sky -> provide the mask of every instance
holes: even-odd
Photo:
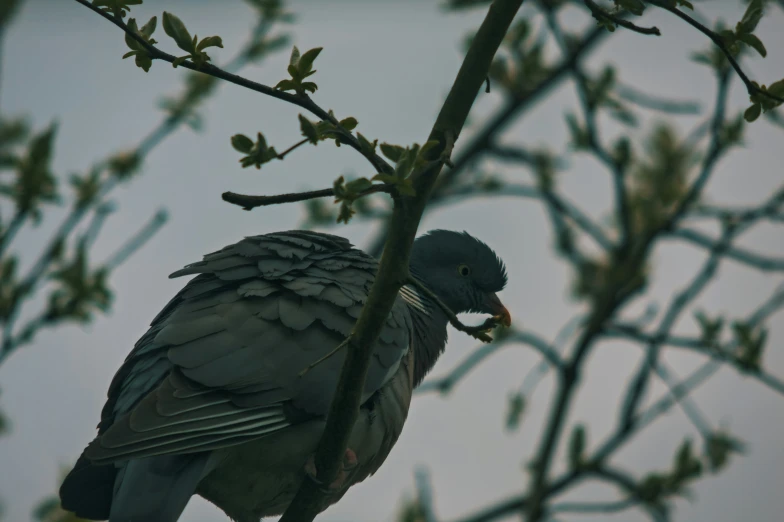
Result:
[[[306,147],[260,171],[240,169],[229,136],[260,131],[280,150],[299,139],[298,108],[231,85],[223,85],[202,111],[206,126],[199,134],[183,128],[148,156],[138,177],[111,195],[118,210],[108,221],[94,250],[95,260],[105,259],[160,208],[171,214],[166,226],[112,277],[116,298],[112,312],[85,328],[70,326],[44,333],[0,367],[0,405],[12,421],[12,433],[0,441],[0,492],[9,522],[29,520],[34,503],[55,490],[59,468],[73,462],[93,435],[110,378],[150,321],[184,282],[166,279],[172,271],[245,236],[295,228],[302,223],[303,208],[291,205],[244,212],[219,200],[222,191],[267,194],[328,187],[338,175],[369,175],[364,159],[346,147]],[[54,168],[61,176],[84,171],[105,153],[135,146],[163,116],[157,104],[162,95],[177,93],[184,71],[156,62],[147,75],[121,56],[126,50],[118,29],[73,1],[28,0],[5,38],[0,85],[2,114],[28,114],[37,129],[59,120]],[[552,397],[553,379],[547,376],[532,394],[519,431],[503,431],[507,398],[540,359],[526,346],[509,346],[477,368],[447,397],[429,394],[415,398],[401,439],[380,471],[319,517],[322,522],[391,521],[402,498],[413,493],[413,469],[426,465],[431,477],[438,518],[448,521],[525,489],[527,478],[524,467],[536,447]],[[435,2],[303,1],[290,3],[298,23],[285,28],[299,48],[325,47],[317,61],[318,103],[342,117],[355,116],[364,135],[393,143],[423,142],[461,62],[462,37],[481,21],[481,11],[446,15]],[[715,427],[724,427],[747,443],[747,451],[719,475],[699,481],[690,500],[677,500],[673,520],[775,522],[784,510],[784,400],[774,392],[727,367],[693,395]],[[419,229],[447,228],[468,231],[490,244],[508,264],[510,283],[501,296],[518,325],[551,339],[583,306],[569,298],[570,270],[553,256],[547,218],[538,202],[509,197],[454,205],[428,215]],[[658,25],[664,37],[647,37],[620,30],[587,64],[596,71],[606,62],[617,64],[623,82],[662,96],[695,100],[708,111],[715,89],[709,70],[689,62],[688,52],[707,47],[708,40],[677,19],[652,9],[641,24]],[[782,132],[762,122],[747,129],[745,145],[720,163],[706,196],[714,202],[741,205],[760,202],[781,184]],[[642,352],[636,344],[608,341],[594,351],[568,421],[587,425],[589,450],[614,429],[617,404]],[[217,64],[228,59],[248,34],[253,18],[243,2],[149,0],[133,13],[143,20],[166,9],[181,17],[194,34],[221,34],[225,48],[210,53]],[[696,301],[699,308],[736,317],[746,315],[782,281],[782,275],[758,273],[729,261],[721,263],[717,281]],[[632,472],[666,468],[682,439],[699,435],[677,407],[619,452],[612,462]],[[577,105],[568,83],[504,134],[504,142],[561,147],[568,137],[563,115]],[[650,303],[666,304],[673,292],[688,282],[705,257],[704,252],[670,241],[655,251],[650,290],[632,309],[641,311]],[[611,202],[609,176],[596,163],[575,154],[561,180],[564,192],[596,219],[605,215]],[[757,30],[770,56],[744,61],[744,67],[763,84],[779,80],[784,69],[784,14],[775,8]],[[744,236],[742,244],[770,255],[784,255],[781,226],[761,225]],[[25,232],[14,245],[24,264],[33,258],[64,211],[56,209],[39,229]],[[769,372],[784,376],[782,313],[773,317],[764,363]],[[432,375],[444,375],[476,347],[474,341],[452,330],[448,348]],[[248,78],[272,85],[285,76],[286,51],[242,71]],[[185,522],[224,521],[223,515],[201,498],[193,498],[181,520]],[[735,22],[743,14],[738,1],[702,2],[703,12]],[[614,488],[586,485],[563,497],[567,500],[618,499]],[[700,357],[667,350],[663,358],[682,376],[698,365]],[[358,223],[335,230],[362,247],[372,236],[373,228]],[[469,119],[477,126],[500,100],[495,93],[478,99]],[[611,516],[559,516],[559,520],[645,520],[637,511]],[[738,81],[729,96],[732,114],[747,107],[747,97]],[[567,469],[562,447],[554,459],[554,473]],[[526,171],[506,168],[509,179],[530,180]],[[682,117],[678,125],[685,133],[698,120]],[[694,332],[689,318],[677,324],[680,332]],[[657,382],[648,402],[664,390]],[[475,126],[460,136],[465,144]]]

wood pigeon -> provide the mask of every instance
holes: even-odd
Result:
[[[115,522],[176,522],[193,493],[203,496],[237,522],[252,522],[284,512],[307,473],[315,477],[313,458],[345,358],[345,349],[315,364],[348,337],[364,305],[378,266],[377,261],[338,236],[306,231],[288,231],[245,238],[175,272],[171,277],[197,274],[160,312],[119,369],[110,386],[95,439],[89,444],[59,490],[63,508],[87,519]],[[375,344],[360,410],[338,480],[324,487],[329,493],[322,510],[341,498],[348,488],[378,470],[401,434],[413,391],[445,350],[448,317],[436,303],[411,285],[403,286]],[[504,264],[487,245],[466,233],[436,230],[414,240],[409,271],[456,313],[473,312],[492,314],[508,325],[511,316],[496,295],[508,281]]]

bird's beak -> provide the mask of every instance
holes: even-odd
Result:
[[[510,313],[495,293],[488,293],[490,294],[485,294],[484,305],[488,313],[492,313],[495,318],[499,319],[500,323],[507,327],[511,326],[511,317]]]

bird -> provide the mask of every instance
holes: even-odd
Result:
[[[312,231],[296,230],[247,237],[177,271],[169,277],[195,275],[159,313],[111,380],[95,439],[87,446],[59,490],[62,508],[86,519],[116,522],[176,522],[193,494],[204,497],[236,522],[253,522],[283,513],[306,477],[317,480],[313,455],[323,430],[345,356],[345,349],[327,356],[348,337],[362,310],[378,268],[377,260],[341,237]],[[402,286],[376,342],[361,399],[361,406],[337,480],[320,486],[326,493],[322,511],[343,497],[348,488],[378,471],[402,432],[414,388],[419,385],[446,347],[448,318],[442,304],[455,313],[471,312],[489,314],[509,327],[512,317],[497,295],[507,284],[506,266],[488,245],[465,232],[433,230],[414,239],[408,270],[417,283]]]

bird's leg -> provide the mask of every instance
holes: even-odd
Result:
[[[347,484],[348,480],[357,466],[358,460],[355,452],[351,449],[347,447],[342,460],[342,468],[338,473],[337,477],[325,488],[322,489],[326,492],[334,492],[342,490]],[[317,472],[314,455],[311,453],[305,465],[305,473],[316,483],[323,486],[323,484],[317,477]]]

